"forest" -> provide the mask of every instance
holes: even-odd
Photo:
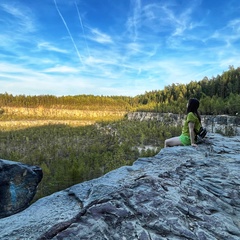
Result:
[[[40,166],[43,170],[44,176],[39,186],[35,200],[78,183],[99,177],[112,170],[125,165],[130,165],[140,157],[147,157],[156,155],[163,146],[165,138],[180,133],[182,127],[172,127],[156,121],[146,122],[122,120],[111,122],[100,122],[92,125],[73,127],[65,125],[49,125],[17,130],[5,131],[0,131],[0,158],[20,162],[27,164]]]
[[[140,157],[148,157],[157,154],[163,146],[164,140],[169,137],[179,135],[181,131],[181,126],[174,126],[156,121],[131,121],[123,116],[118,119],[109,117],[105,119],[96,117],[93,124],[82,126],[71,126],[67,124],[49,124],[40,126],[21,128],[13,126],[8,129],[0,128],[0,158],[40,166],[45,174],[40,184],[34,201],[40,198],[78,183],[99,177],[112,170],[124,165],[130,165]],[[101,96],[85,95],[56,97],[51,95],[34,96],[14,95],[7,93],[0,94],[0,123],[6,121],[25,121],[27,116],[10,116],[5,112],[5,108],[32,108],[61,109],[92,111],[130,112],[134,111],[167,112],[185,114],[187,100],[192,97],[200,99],[200,113],[208,115],[226,114],[235,116],[240,110],[240,68],[235,69],[231,66],[228,71],[211,79],[205,78],[200,81],[193,81],[188,84],[174,84],[167,86],[162,90],[156,90],[133,97],[117,96]],[[37,115],[33,118],[38,119]]]
[[[229,70],[209,79],[206,77],[199,81],[192,81],[187,84],[174,84],[167,86],[162,90],[154,90],[134,97],[118,96],[102,96],[86,95],[64,96],[57,97],[52,95],[30,96],[20,95],[14,96],[8,93],[4,93],[0,94],[0,115],[5,111],[1,107],[27,107],[32,108],[41,106],[47,108],[68,109],[114,111],[149,111],[160,112],[185,113],[185,109],[187,100],[192,97],[198,98],[200,101],[200,109],[201,114],[209,115],[222,114],[234,115],[240,111],[240,67],[235,69],[233,66],[229,66]]]

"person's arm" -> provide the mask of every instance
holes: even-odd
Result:
[[[191,142],[191,146],[197,147],[197,144],[195,142],[195,136],[194,127],[194,123],[193,122],[189,122],[188,124],[190,137]]]

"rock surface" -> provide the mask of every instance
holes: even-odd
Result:
[[[138,159],[132,166],[124,166],[107,174],[100,178],[79,184],[39,200],[23,211],[10,217],[0,219],[0,232],[1,240],[28,239],[66,239],[70,240],[81,239],[100,239],[132,240],[175,239],[212,240],[218,239],[231,240],[240,239],[240,160],[239,151],[240,137],[227,138],[217,134],[208,134],[207,141],[196,148],[190,147],[177,147],[162,149],[155,157]]]
[[[39,167],[33,166],[28,165],[12,161],[4,160],[0,159],[0,218],[6,217],[16,213],[23,210],[28,207],[36,192],[37,186],[41,180],[43,175],[42,171]]]

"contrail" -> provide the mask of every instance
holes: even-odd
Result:
[[[73,44],[78,56],[81,63],[83,64],[82,58],[79,52],[74,40],[68,27],[66,22],[63,17],[57,5],[56,0],[54,0],[55,6],[58,12],[58,13],[62,20],[67,30]]]
[[[90,56],[89,49],[86,39],[86,37],[83,25],[81,16],[76,2],[75,0],[75,4],[77,11],[79,19],[82,29],[84,37],[85,43],[87,48],[88,56]]]

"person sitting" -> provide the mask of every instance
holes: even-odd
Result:
[[[198,111],[199,105],[200,105],[198,100],[194,98],[190,98],[188,102],[187,107],[187,115],[184,124],[182,128],[182,134],[179,136],[170,138],[165,140],[164,147],[183,146],[187,146],[191,145],[192,146],[197,147],[197,145],[195,141],[196,134],[199,130],[201,126],[201,119],[200,115]]]

